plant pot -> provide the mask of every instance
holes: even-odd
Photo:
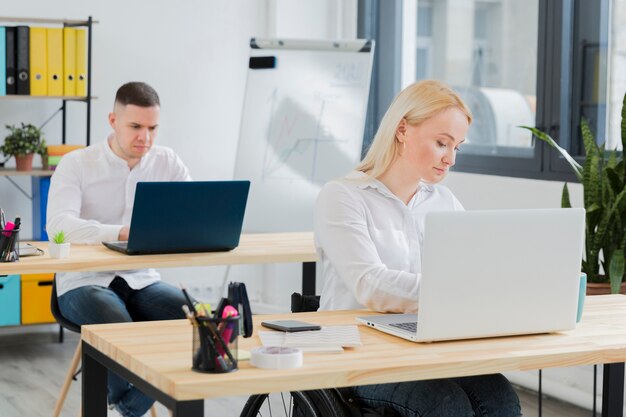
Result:
[[[596,283],[588,282],[587,285],[586,295],[600,295],[611,294],[611,290],[610,283]],[[619,294],[626,294],[626,282],[622,282],[621,284]]]
[[[59,259],[61,258],[65,258],[69,257],[70,253],[70,243],[63,243],[59,244],[54,242],[49,242],[48,249],[50,257]]]
[[[28,154],[26,155],[15,155],[16,165],[16,170],[19,171],[30,171],[32,170],[32,166],[34,154]]]

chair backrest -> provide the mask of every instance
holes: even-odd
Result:
[[[319,310],[320,295],[303,295],[299,293],[295,292],[291,296],[291,309],[292,313],[303,312],[313,312]]]
[[[56,283],[56,275],[53,281],[52,286],[52,290],[50,303],[51,311],[58,324],[64,328],[73,332],[80,333],[80,326],[70,321],[63,316],[61,312],[59,307],[57,294]]]

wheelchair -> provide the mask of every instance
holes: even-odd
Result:
[[[390,409],[374,410],[359,407],[354,398],[350,398],[351,388],[327,389],[304,391],[296,391],[254,395],[249,397],[239,417],[271,417],[275,416],[298,417],[391,417],[395,415]],[[291,312],[300,312],[317,311],[319,307],[319,296],[310,296],[293,293],[291,297]]]

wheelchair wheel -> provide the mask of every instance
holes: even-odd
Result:
[[[286,417],[348,417],[349,415],[345,407],[338,399],[335,393],[330,390],[316,390],[312,391],[303,391],[285,392],[255,395],[250,397],[246,403],[239,417],[273,417],[277,416]]]

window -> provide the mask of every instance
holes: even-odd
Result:
[[[619,139],[619,120],[626,76],[625,46],[619,47],[619,39],[626,41],[626,0],[403,0],[417,2],[414,19],[399,19],[403,12],[402,1],[359,0],[359,16],[374,13],[369,17],[377,23],[369,26],[369,32],[359,23],[359,35],[377,39],[376,48],[396,51],[398,60],[386,59],[384,66],[375,60],[374,93],[376,125],[389,104],[389,98],[401,89],[400,80],[405,79],[400,69],[412,68],[413,79],[437,78],[448,83],[460,93],[474,113],[474,121],[454,170],[460,171],[543,179],[573,179],[570,169],[557,152],[540,142],[534,142],[530,133],[518,125],[536,126],[548,132],[574,155],[581,156],[583,151],[579,128],[581,117],[587,118],[599,142],[604,142],[608,131],[610,146],[616,147],[615,138]],[[404,43],[415,46],[415,54],[402,54],[399,46]],[[400,65],[398,69],[388,63],[414,59],[414,66]],[[614,42],[609,53],[609,32]],[[399,20],[406,26],[396,31]],[[606,104],[609,97],[612,105],[610,113]]]

